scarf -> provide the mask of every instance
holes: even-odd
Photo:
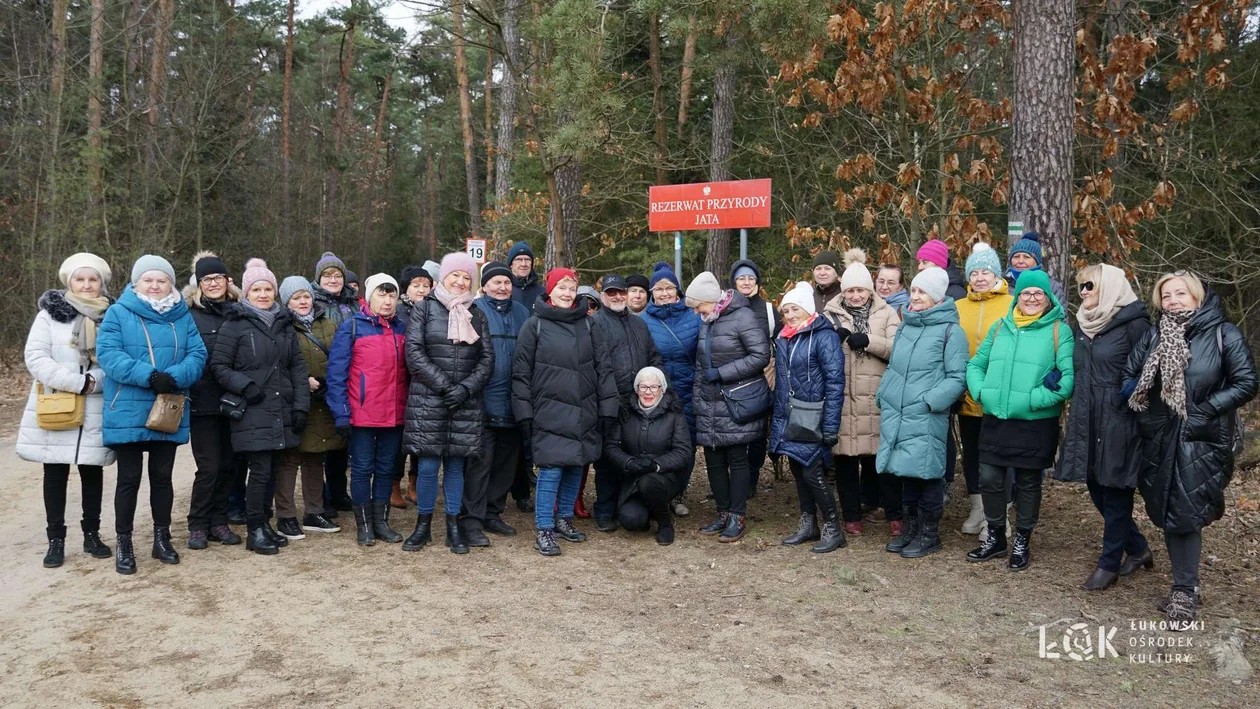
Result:
[[[634,396],[634,407],[645,416],[649,415],[659,407],[664,399],[665,388],[662,388],[661,394],[653,405],[649,407],[644,407],[641,402],[638,396]]]
[[[1035,266],[1028,269],[1016,269],[1012,266],[1007,269],[1005,276],[1012,288],[1018,280],[1019,276],[1026,271],[1033,271],[1042,270],[1040,266]]]
[[[160,299],[154,299],[135,291],[138,298],[143,302],[147,304],[160,314],[165,314],[175,307],[181,300],[180,292],[176,289],[172,289],[171,293]]]
[[[717,320],[725,309],[729,306],[733,299],[734,294],[734,290],[726,290],[723,294],[714,308],[712,312],[702,318],[704,322],[711,324]]]
[[[1145,411],[1148,406],[1148,391],[1152,387],[1156,373],[1161,376],[1162,383],[1160,398],[1181,418],[1186,418],[1186,399],[1185,372],[1190,360],[1189,346],[1185,334],[1187,326],[1196,311],[1181,311],[1177,312],[1164,312],[1159,321],[1159,340],[1154,350],[1149,353],[1143,367],[1134,392],[1129,400],[1129,407],[1136,411]]]
[[[311,327],[315,318],[315,311],[313,307],[310,312],[305,315],[301,315],[294,311],[290,311],[296,322],[301,324],[306,330],[310,330]]]
[[[1023,328],[1037,321],[1044,316],[1046,311],[1039,312],[1033,315],[1024,315],[1016,303],[1012,314],[1014,322],[1017,328]]]
[[[266,310],[261,309],[246,300],[242,300],[241,303],[248,311],[258,316],[268,328],[272,327],[281,310],[279,303],[273,302],[270,308]]]
[[[817,317],[817,313],[813,314],[804,322],[800,326],[795,328],[785,324],[780,332],[780,336],[786,340],[790,340],[795,335],[802,331],[807,330]]]
[[[77,347],[82,357],[93,366],[97,364],[96,353],[96,340],[97,326],[103,318],[106,310],[110,306],[111,302],[109,298],[103,294],[94,298],[85,298],[67,290],[64,294],[64,300],[77,311],[81,317],[75,319],[72,329],[71,345]]]
[[[479,335],[472,323],[472,316],[469,306],[474,299],[470,290],[458,296],[450,293],[440,282],[433,290],[433,294],[440,303],[449,310],[447,338],[454,342],[469,344],[475,344],[479,339]]]
[[[1098,295],[1098,304],[1092,309],[1080,308],[1077,313],[1077,321],[1083,333],[1092,339],[1108,326],[1113,317],[1124,307],[1136,301],[1137,297],[1122,270],[1109,264],[1101,264],[1099,283],[1094,284]]]

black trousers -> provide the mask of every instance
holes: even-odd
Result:
[[[1017,531],[1029,532],[1034,529],[1038,521],[1042,495],[1043,470],[1015,468],[1016,484],[1015,498],[1017,518]],[[980,486],[986,518],[989,525],[1003,527],[1006,523],[1006,515],[1008,468],[980,463]]]
[[[745,516],[751,481],[747,443],[729,446],[704,448],[709,481],[718,512],[727,512]]]
[[[117,483],[114,503],[116,517],[115,528],[116,534],[131,534],[141,482],[144,472],[144,454],[148,452],[148,468],[151,512],[154,525],[168,527],[171,523],[171,512],[173,501],[172,473],[178,444],[166,441],[145,441],[114,446],[117,456]]]
[[[1184,534],[1172,533],[1165,531],[1164,535],[1172,573],[1173,588],[1192,594],[1196,592],[1199,586],[1199,568],[1202,549],[1202,536],[1201,531]]]
[[[533,485],[531,478],[533,466],[531,457],[528,451],[528,444],[522,439],[522,443],[518,451],[515,473],[510,488],[510,492],[513,499],[518,501],[531,499],[532,494],[531,489]]]
[[[765,462],[767,457],[770,418],[764,421],[763,429],[760,435],[748,445],[748,451],[750,478],[750,491],[755,491],[759,482],[761,469]]]
[[[326,452],[324,460],[326,485],[328,489],[325,496],[325,502],[326,510],[331,510],[334,501],[349,506],[350,500],[347,472],[349,464],[348,446],[346,449]]]
[[[874,478],[878,489],[879,483],[875,465],[875,456],[870,455],[862,456],[836,456],[836,481],[844,522],[857,522],[861,520],[861,507],[864,495],[864,483],[867,478]],[[890,506],[899,508],[901,503],[899,496]]]
[[[837,515],[836,503],[827,480],[824,467],[825,457],[820,455],[811,465],[805,466],[789,456],[788,460],[789,466],[794,478],[801,511],[806,514],[814,514],[816,506],[821,512],[823,519],[829,519]]]
[[[192,451],[197,468],[194,479],[188,516],[188,529],[206,531],[212,526],[227,525],[228,499],[236,473],[237,461],[231,444],[230,420],[224,416],[192,416],[190,432]]]
[[[880,494],[880,481],[879,476],[872,462],[871,467],[862,466],[860,477],[860,489],[861,505],[868,507],[884,507]],[[898,491],[896,507],[899,506],[900,493]],[[875,456],[871,456],[872,461]]]
[[[467,460],[465,464],[461,522],[468,529],[482,529],[487,519],[500,519],[506,505],[507,495],[516,478],[522,439],[520,432],[515,428],[500,428],[487,426],[483,429],[481,454],[479,458]]]
[[[1137,527],[1132,515],[1135,489],[1131,488],[1117,488],[1100,485],[1091,478],[1086,483],[1092,501],[1104,519],[1104,529],[1101,552],[1097,567],[1112,572],[1118,571],[1124,554],[1136,555],[1144,552],[1148,547],[1147,541]]]
[[[928,480],[910,477],[901,477],[903,493],[902,498],[904,506],[913,510],[917,510],[917,514],[932,513],[938,514],[943,510],[945,484],[942,479],[934,479]]]
[[[979,446],[982,417],[964,416],[960,414],[957,419],[962,452],[962,466],[968,495],[981,494],[979,482]]]
[[[44,464],[43,493],[47,524],[47,539],[62,539],[66,538],[65,511],[70,468],[70,464]],[[78,470],[81,483],[82,511],[81,529],[85,532],[99,532],[103,492],[103,470],[102,466],[78,465]]]
[[[251,529],[260,527],[269,521],[273,513],[273,503],[276,486],[275,468],[283,451],[252,451],[245,454],[248,462],[248,477],[246,487],[246,515],[247,523]]]
[[[891,473],[877,474],[878,479],[880,504],[884,509],[887,522],[901,521],[904,516],[902,508],[903,502],[903,478]]]
[[[629,531],[645,531],[649,529],[651,520],[656,520],[659,527],[672,527],[672,518],[670,504],[677,491],[660,473],[650,473],[639,478],[635,490],[618,509],[618,521],[623,528]]]

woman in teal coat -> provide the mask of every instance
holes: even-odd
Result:
[[[945,296],[949,276],[945,270],[933,268],[919,273],[912,282],[909,302],[876,396],[880,407],[880,445],[876,458],[877,472],[894,474],[902,479],[904,525],[902,534],[888,543],[885,549],[907,558],[920,558],[941,549],[938,527],[943,508],[949,409],[963,395],[969,347],[964,333],[958,325],[958,313],[953,299]]]
[[[136,565],[132,544],[132,527],[143,470],[144,453],[149,455],[150,501],[154,526],[153,557],[164,563],[177,564],[180,558],[171,545],[169,525],[173,498],[172,473],[177,446],[189,442],[189,407],[185,405],[178,431],[168,434],[145,427],[157,394],[187,394],[188,389],[201,378],[207,355],[198,328],[175,283],[174,270],[166,259],[148,254],[138,259],[131,272],[131,282],[117,302],[108,309],[97,334],[97,357],[106,376],[104,387],[103,443],[117,451],[117,484],[115,502],[117,544],[116,569],[120,574],[135,574]]]
[[[1028,270],[1019,275],[1010,312],[992,327],[967,367],[967,387],[973,399],[984,407],[979,446],[980,486],[989,534],[980,547],[968,553],[967,560],[977,562],[1008,555],[1005,529],[1007,468],[1015,468],[1017,485],[1017,527],[1008,567],[1015,572],[1026,569],[1030,562],[1029,539],[1038,519],[1043,471],[1053,465],[1059,439],[1059,417],[1073,390],[1074,337],[1048,275],[1042,270]]]

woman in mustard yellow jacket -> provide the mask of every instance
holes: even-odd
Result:
[[[969,344],[969,356],[974,356],[986,336],[993,326],[1009,312],[1013,299],[1009,292],[1007,282],[1001,275],[1001,260],[988,243],[977,242],[966,262],[965,267],[968,284],[967,298],[957,301],[960,324]],[[979,444],[983,407],[967,393],[957,418],[962,454],[963,473],[970,502],[970,514],[960,530],[965,534],[979,534],[985,530],[985,517],[979,486]]]

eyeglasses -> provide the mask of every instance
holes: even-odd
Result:
[[[221,285],[227,282],[227,277],[224,275],[210,275],[200,279],[200,283],[204,285]]]
[[[637,388],[638,391],[642,393],[655,393],[659,392],[663,388],[659,385],[639,385]]]
[[[1029,301],[1035,301],[1044,300],[1047,294],[1043,291],[1026,290],[1020,293],[1020,298]]]
[[[1079,289],[1082,292],[1092,292],[1095,288],[1095,283],[1091,281],[1087,281],[1080,284]]]

